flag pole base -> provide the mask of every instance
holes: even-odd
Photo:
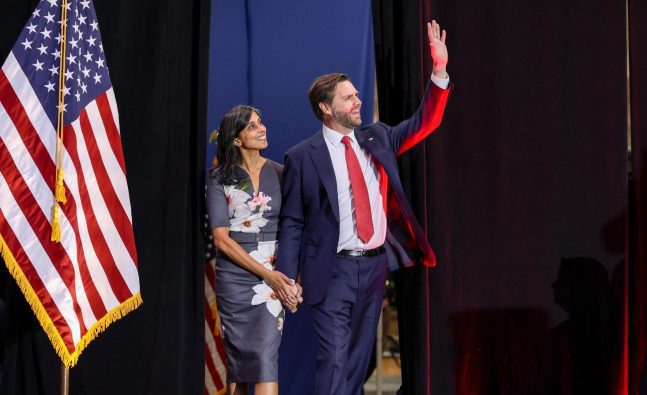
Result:
[[[60,377],[60,391],[61,395],[69,395],[69,368],[64,365],[66,364],[62,363],[61,362]]]

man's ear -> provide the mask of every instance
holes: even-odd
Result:
[[[331,116],[332,115],[332,111],[331,106],[326,104],[322,102],[320,102],[319,105],[319,107],[323,114]]]

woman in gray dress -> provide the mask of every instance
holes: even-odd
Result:
[[[255,383],[254,394],[278,394],[278,351],[285,313],[276,295],[289,301],[288,309],[295,310],[300,296],[300,288],[295,282],[279,272],[273,270],[273,264],[281,200],[282,166],[260,155],[260,151],[267,147],[267,131],[260,118],[259,111],[251,107],[241,105],[234,108],[222,119],[217,138],[217,167],[211,171],[207,184],[207,203],[210,225],[217,250],[216,265],[216,295],[227,362],[227,381],[230,394],[247,394],[249,383]]]

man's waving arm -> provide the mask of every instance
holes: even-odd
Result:
[[[449,79],[446,68],[448,61],[448,51],[445,43],[447,34],[445,30],[441,30],[440,26],[435,20],[427,24],[427,30],[430,49],[430,55],[433,61],[433,73],[431,78],[432,82],[428,84],[422,103],[412,117],[408,119],[391,129],[390,138],[393,150],[400,155],[417,144],[429,135],[440,125],[448,97],[451,90]]]

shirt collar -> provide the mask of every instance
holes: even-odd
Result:
[[[334,146],[336,147],[341,144],[341,140],[344,135],[341,133],[329,128],[324,124],[322,127],[323,134],[325,139]],[[351,140],[351,145],[358,144],[353,130],[347,135]]]

